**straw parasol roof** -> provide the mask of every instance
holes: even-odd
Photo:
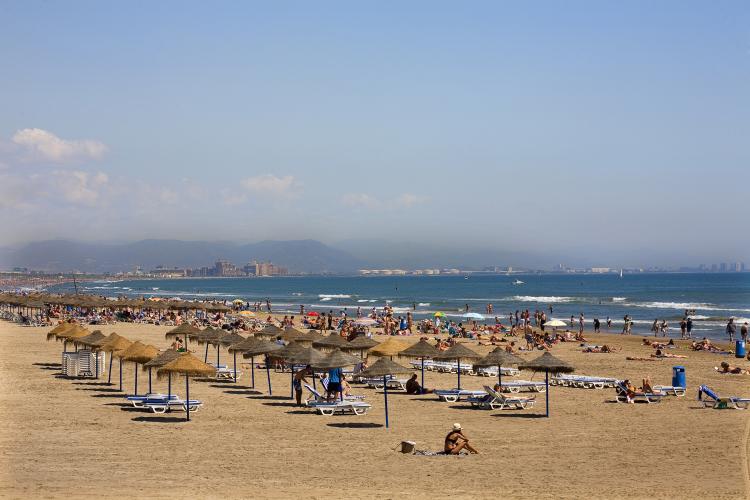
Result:
[[[219,340],[222,336],[226,335],[224,331],[216,329],[212,327],[208,327],[201,331],[195,338],[199,344],[207,343],[212,344]]]
[[[387,340],[369,350],[369,354],[377,356],[392,356],[397,354],[406,349],[409,345],[406,341],[397,339],[393,337],[389,337]]]
[[[410,373],[414,371],[397,363],[388,358],[380,358],[380,359],[371,366],[362,371],[361,375],[368,377],[382,377],[390,375]]]
[[[321,338],[320,340],[314,341],[312,345],[317,348],[323,347],[324,348],[340,348],[349,344],[346,339],[335,333],[331,333],[328,337]]]
[[[281,339],[287,342],[292,342],[304,338],[306,335],[293,327],[287,327],[281,335]]]
[[[160,367],[157,371],[157,375],[161,377],[176,373],[180,373],[189,376],[203,376],[216,374],[216,368],[205,363],[189,353],[185,352],[180,354],[177,358]]]
[[[84,337],[77,339],[76,342],[82,344],[86,346],[95,346],[99,342],[107,338],[107,336],[103,334],[100,330],[96,330],[88,335]]]
[[[503,347],[497,347],[486,356],[474,363],[474,366],[485,367],[518,365],[526,362],[525,360],[513,354],[508,352]]]
[[[235,344],[231,344],[228,348],[228,351],[233,352],[245,352],[246,350],[254,348],[257,344],[265,342],[261,340],[253,337],[249,337]]]
[[[439,350],[428,342],[424,340],[420,340],[420,341],[405,349],[398,353],[399,356],[418,358],[431,358],[440,354]]]
[[[226,334],[218,339],[218,343],[225,346],[228,346],[236,344],[245,340],[245,337],[235,332],[231,332]]]
[[[105,344],[117,337],[112,337],[115,336],[119,336],[115,333],[113,333],[99,340],[93,341],[89,341],[88,345],[93,348],[100,348]]]
[[[65,333],[70,330],[74,328],[75,324],[66,322],[59,324],[48,333],[46,337],[48,341],[49,340],[56,339],[58,335]]]
[[[302,352],[305,348],[296,342],[292,342],[287,345],[281,349],[272,353],[274,357],[283,358],[281,359],[288,360],[292,358],[296,355]]]
[[[155,357],[143,365],[143,369],[154,368],[159,368],[179,357],[182,353],[178,351],[173,349],[169,349],[159,354]]]
[[[185,322],[170,330],[165,334],[165,338],[168,339],[180,336],[189,336],[197,334],[200,332],[200,329],[186,322]]]
[[[90,333],[88,330],[79,325],[75,325],[72,329],[66,331],[61,334],[58,334],[58,339],[60,339],[77,342],[77,340],[88,336]]]
[[[519,369],[539,371],[546,371],[556,373],[569,373],[575,370],[573,366],[547,352],[546,351],[543,355],[537,358],[523,363],[519,365]]]
[[[339,349],[335,349],[321,360],[314,364],[312,364],[313,367],[319,369],[327,369],[340,368],[358,364],[363,361],[359,358],[343,352]]]
[[[102,344],[100,347],[102,351],[115,353],[127,349],[132,343],[132,342],[121,336],[113,332],[109,337],[106,343]]]
[[[380,344],[380,343],[372,339],[362,335],[360,335],[340,348],[343,350],[366,350],[376,346]]]
[[[285,360],[288,362],[296,364],[313,365],[318,363],[324,359],[325,355],[321,352],[311,347],[304,348],[295,355]]]
[[[457,359],[478,359],[482,357],[481,355],[470,349],[466,347],[462,344],[456,344],[445,351],[444,351],[435,356],[434,355],[434,359],[444,359],[448,360]]]
[[[258,341],[255,345],[243,350],[243,357],[248,358],[259,355],[265,354],[269,354],[282,349],[280,345],[266,341]]]
[[[130,346],[130,347],[119,354],[123,361],[131,361],[137,363],[145,363],[153,359],[158,356],[159,352],[157,348],[150,345],[146,345],[137,341]]]

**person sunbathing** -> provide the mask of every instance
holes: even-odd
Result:
[[[625,379],[622,384],[625,390],[625,393],[628,403],[634,403],[633,399],[637,394],[637,390],[635,386],[629,381],[631,380]]]
[[[645,393],[655,393],[658,391],[655,391],[651,382],[650,377],[647,377],[643,379],[642,384],[641,391]]]
[[[651,355],[651,357],[658,358],[687,358],[687,356],[668,353],[663,352],[661,349],[657,349],[656,353]]]
[[[469,444],[469,439],[463,434],[463,430],[460,424],[455,423],[452,429],[445,438],[444,451],[446,454],[457,455],[464,449],[474,454],[478,454],[478,451]]]
[[[746,375],[750,374],[750,372],[747,370],[737,366],[732,366],[725,362],[721,362],[721,368],[715,368],[719,373],[728,374],[741,374]]]

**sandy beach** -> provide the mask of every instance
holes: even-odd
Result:
[[[61,343],[45,341],[48,328],[29,328],[1,322],[0,331],[0,441],[0,496],[9,498],[110,497],[286,498],[290,497],[329,498],[463,497],[622,498],[746,498],[750,491],[748,475],[748,438],[750,411],[702,409],[695,399],[698,384],[706,383],[723,395],[750,396],[750,376],[720,375],[712,369],[728,356],[689,351],[684,345],[673,351],[689,358],[648,362],[626,361],[625,356],[649,356],[654,350],[641,344],[641,337],[589,336],[592,342],[618,346],[623,350],[612,354],[582,353],[576,342],[556,345],[552,353],[576,366],[576,373],[639,380],[649,374],[656,384],[670,385],[672,365],[685,365],[689,392],[684,398],[669,397],[660,404],[615,404],[613,389],[595,390],[555,387],[551,391],[551,419],[539,418],[544,412],[543,393],[532,410],[475,411],[466,404],[439,402],[433,395],[415,396],[393,393],[389,399],[391,428],[385,430],[382,392],[355,385],[355,393],[364,394],[373,407],[368,415],[324,417],[291,405],[288,374],[272,373],[274,396],[268,398],[265,376],[258,376],[253,390],[247,368],[238,384],[194,381],[189,394],[205,404],[190,423],[182,421],[181,411],[159,416],[127,407],[120,393],[98,381],[58,378]],[[418,449],[441,450],[444,437],[454,422],[460,422],[481,454],[461,457],[404,455],[394,450],[402,440],[416,441]],[[164,348],[166,327],[118,323],[102,329]],[[426,373],[427,388],[454,388],[456,375]],[[463,387],[480,389],[490,378],[462,376]],[[133,390],[133,364],[124,364],[124,390]],[[184,396],[184,380],[174,381],[175,392]],[[154,390],[166,390],[166,381],[154,378]],[[138,377],[142,392],[148,377]],[[469,346],[483,354],[490,348]],[[540,353],[521,354],[528,360]],[[112,378],[117,381],[117,361]]]

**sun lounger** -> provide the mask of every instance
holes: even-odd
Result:
[[[311,386],[306,383],[304,386],[310,394],[310,396],[307,400],[307,402],[326,402],[327,398]],[[344,401],[360,401],[366,398],[364,395],[344,395]]]
[[[667,395],[664,393],[654,393],[636,392],[635,394],[628,396],[626,387],[625,387],[622,382],[618,382],[617,386],[615,387],[617,396],[615,401],[625,403],[632,403],[639,402],[652,403],[659,402]]]
[[[409,381],[406,379],[386,378],[386,383],[389,390],[406,391],[406,383]],[[374,378],[368,378],[362,379],[362,382],[366,384],[369,388],[382,389],[383,387],[383,381],[382,377],[378,377]]]
[[[560,374],[550,379],[550,385],[559,385],[569,387],[574,387],[592,389],[602,389],[606,387],[615,387],[617,383],[617,379],[613,378],[578,375],[570,375]]]
[[[450,389],[438,389],[433,391],[440,401],[453,403],[463,398],[479,397],[486,395],[486,391]]]
[[[545,392],[546,388],[544,382],[535,382],[523,380],[517,381],[502,381],[501,391],[506,392],[517,393],[521,391],[540,392]]]
[[[686,388],[678,386],[671,386],[655,385],[654,390],[658,392],[662,392],[668,395],[673,395],[679,397],[685,396],[686,392]]]
[[[371,407],[370,404],[359,401],[344,400],[344,401],[323,402],[315,401],[308,401],[306,405],[310,408],[315,409],[320,415],[330,416],[337,412],[343,413],[351,413],[357,415],[361,415],[367,413]]]
[[[723,409],[727,408],[738,409],[747,409],[750,405],[750,398],[742,398],[734,396],[733,397],[723,398],[719,397],[717,393],[705,385],[701,385],[698,392],[698,401],[702,403],[704,407],[711,407],[715,409]],[[703,400],[703,395],[707,396],[707,398]]]
[[[191,412],[199,411],[197,410],[202,407],[203,403],[198,400],[190,400],[188,401],[177,399],[157,398],[155,399],[148,399],[143,402],[143,407],[149,409],[154,413],[162,414],[174,409],[179,410],[186,411],[189,406]]]
[[[217,380],[234,380],[234,372],[233,368],[224,365],[220,365],[216,369],[216,374],[215,376]],[[242,373],[240,370],[237,370],[237,380],[241,377]]]
[[[485,409],[524,409],[535,406],[535,398],[513,396],[509,396],[499,393],[489,386],[484,386],[485,394],[480,397],[471,397],[466,400],[474,407]]]
[[[144,402],[149,400],[153,401],[158,400],[164,400],[168,398],[171,400],[179,400],[179,396],[175,394],[169,396],[165,394],[155,393],[149,393],[144,395],[131,395],[126,397],[127,401],[131,402],[132,406],[138,408],[144,407]]]

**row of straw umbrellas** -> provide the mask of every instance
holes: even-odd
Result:
[[[57,305],[87,308],[107,308],[114,309],[135,308],[167,310],[203,310],[213,312],[227,312],[232,308],[220,303],[179,300],[155,300],[143,298],[119,298],[114,300],[92,295],[80,294],[64,294],[60,295],[48,294],[37,294],[25,295],[6,293],[0,293],[0,305],[31,309],[42,309],[49,305]]]
[[[186,379],[186,395],[189,399],[189,377],[213,375],[220,362],[220,347],[224,346],[233,357],[233,380],[237,382],[237,353],[251,360],[252,386],[255,387],[255,357],[264,357],[267,375],[268,391],[272,396],[270,369],[272,359],[279,359],[290,365],[309,365],[312,369],[322,371],[356,365],[362,361],[365,351],[381,358],[361,374],[366,377],[383,378],[386,428],[389,424],[386,381],[389,376],[410,373],[414,371],[393,361],[393,356],[421,359],[422,384],[424,388],[424,359],[458,361],[457,385],[460,390],[461,365],[462,359],[478,367],[497,367],[499,380],[502,385],[502,367],[517,365],[523,369],[544,371],[546,385],[546,415],[549,416],[549,373],[571,372],[574,368],[547,352],[537,359],[527,362],[499,347],[484,357],[462,344],[456,344],[445,351],[441,351],[423,339],[412,345],[393,336],[381,343],[361,335],[350,342],[338,335],[323,336],[313,332],[303,333],[293,328],[282,329],[271,324],[247,338],[236,333],[210,328],[202,330],[185,322],[165,334],[167,339],[179,337],[205,345],[204,361],[189,353],[170,350],[160,353],[156,347],[128,340],[115,333],[106,336],[98,331],[91,333],[76,323],[61,323],[46,336],[66,342],[87,347],[92,350],[111,353],[107,381],[111,384],[111,370],[113,357],[119,358],[120,390],[122,390],[122,362],[129,362],[143,365],[143,369],[148,371],[149,391],[151,393],[152,369],[156,369],[158,377],[167,376],[171,395],[171,377],[173,373],[182,373]],[[208,351],[210,345],[216,346],[216,366],[207,365]],[[281,338],[287,345],[270,341],[266,338]],[[138,390],[137,365],[134,384],[136,395]],[[359,352],[359,357],[343,351]],[[328,350],[327,354],[318,349]]]

